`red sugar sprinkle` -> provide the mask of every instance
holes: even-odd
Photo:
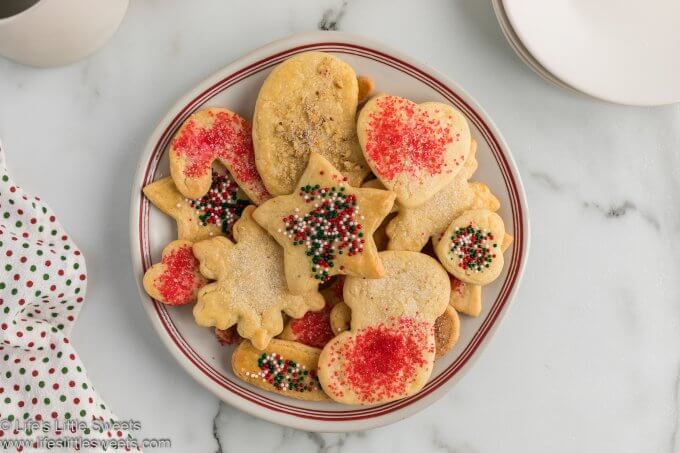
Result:
[[[426,111],[419,109],[416,103],[402,98],[391,96],[384,96],[377,100],[378,110],[370,114],[367,132],[366,152],[374,164],[379,176],[391,180],[400,174],[414,175],[422,170],[431,175],[440,174],[446,165],[444,158],[447,145],[453,142],[449,126],[442,125],[439,120],[432,118]]]
[[[241,183],[247,183],[263,197],[268,199],[268,194],[256,169],[252,139],[251,126],[246,120],[235,114],[222,111],[216,113],[211,111],[207,113],[214,119],[211,128],[197,126],[193,119],[189,119],[183,126],[180,134],[173,140],[172,147],[173,151],[187,160],[184,174],[192,179],[203,176],[210,170],[212,162],[217,158],[229,162],[232,175]]]
[[[342,352],[345,358],[344,373],[351,390],[364,402],[371,403],[404,395],[408,385],[421,367],[428,363],[423,354],[429,349],[432,338],[432,324],[416,321],[410,318],[391,319],[388,325],[382,324],[361,329]]]
[[[291,327],[297,341],[312,347],[323,348],[334,336],[330,323],[330,316],[331,306],[325,306],[323,310],[316,312],[309,311],[301,319],[295,319],[291,321]]]
[[[165,271],[157,278],[154,284],[168,304],[173,305],[184,305],[192,302],[196,296],[196,292],[204,283],[203,279],[198,275],[199,261],[194,257],[191,246],[186,245],[176,249],[162,257],[162,262],[166,267]]]
[[[452,291],[454,291],[461,296],[463,295],[465,288],[466,284],[452,275],[450,274],[449,273],[451,287]]]

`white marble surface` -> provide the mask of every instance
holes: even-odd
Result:
[[[90,59],[64,69],[34,70],[0,59],[0,134],[6,146],[10,169],[23,186],[47,199],[86,255],[90,272],[88,298],[74,333],[74,342],[98,390],[121,417],[142,420],[144,437],[171,437],[176,452],[302,452],[425,451],[464,452],[680,452],[680,109],[676,106],[648,109],[610,105],[561,91],[538,78],[514,56],[498,28],[489,3],[482,0],[436,1],[355,0],[235,1],[135,0],[115,39]],[[423,412],[396,425],[363,433],[331,435],[298,432],[254,419],[223,404],[192,380],[175,362],[157,338],[141,308],[129,266],[128,235],[128,197],[138,154],[155,124],[176,99],[198,81],[253,48],[289,34],[316,29],[320,26],[371,36],[431,64],[460,82],[488,111],[503,132],[517,160],[527,190],[533,230],[531,255],[518,299],[482,358],[447,396]]]

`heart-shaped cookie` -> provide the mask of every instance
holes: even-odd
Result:
[[[319,359],[319,379],[324,390],[333,400],[348,404],[376,404],[400,399],[413,394],[422,388],[430,375],[435,356],[435,344],[434,325],[436,319],[443,314],[448,305],[450,289],[448,275],[435,259],[421,253],[402,251],[388,251],[379,253],[387,274],[382,279],[369,279],[357,277],[346,277],[344,289],[344,301],[351,310],[351,329],[333,338],[324,348]]]
[[[182,125],[172,140],[169,155],[171,175],[179,192],[187,198],[196,199],[203,197],[211,188],[212,180],[211,166],[216,159],[225,166],[234,179],[253,203],[259,204],[271,197],[264,186],[256,167],[252,141],[251,126],[247,121],[232,111],[222,108],[208,108],[192,114]]]
[[[373,172],[386,188],[395,192],[400,205],[407,207],[415,207],[421,205],[453,180],[462,167],[470,148],[471,136],[467,121],[463,115],[451,106],[436,102],[427,102],[419,105],[407,99],[389,95],[381,94],[369,100],[360,112],[357,123],[357,133],[365,158]]]
[[[143,285],[147,293],[156,300],[169,305],[185,305],[196,301],[198,290],[205,285],[207,281],[199,272],[199,263],[192,251],[192,243],[185,240],[176,240],[167,245],[163,250],[161,262],[154,265],[146,271],[143,280]]]

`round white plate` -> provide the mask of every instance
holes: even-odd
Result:
[[[563,82],[547,71],[528,51],[519,40],[517,36],[508,21],[503,7],[502,0],[491,0],[500,28],[509,44],[518,57],[538,75],[545,80],[559,87],[575,93],[583,94]]]
[[[175,105],[160,122],[141,154],[132,194],[130,216],[132,264],[143,304],[156,330],[174,357],[195,379],[223,400],[244,411],[267,420],[300,429],[316,431],[347,431],[374,428],[408,417],[438,399],[456,382],[480,354],[501,320],[518,286],[526,260],[529,240],[528,214],[521,180],[506,144],[488,116],[471,97],[455,83],[433,70],[368,39],[339,33],[317,32],[287,38],[265,46],[238,60],[199,84]],[[194,323],[190,307],[168,307],[151,300],[141,288],[142,276],[151,263],[158,261],[163,246],[175,238],[175,223],[150,205],[142,195],[142,187],[168,174],[167,147],[176,130],[193,111],[208,106],[225,106],[250,119],[260,86],[274,66],[294,54],[309,50],[319,50],[333,53],[351,64],[357,72],[373,78],[379,90],[403,96],[418,101],[443,101],[454,105],[466,115],[478,144],[479,169],[474,178],[486,183],[502,203],[500,213],[515,241],[506,253],[506,264],[503,274],[483,291],[483,311],[478,318],[462,317],[460,339],[454,350],[436,363],[430,381],[418,394],[403,400],[372,407],[345,406],[330,402],[318,403],[303,402],[260,390],[235,378],[230,367],[230,347],[220,346],[211,329],[199,327]]]
[[[661,105],[680,101],[680,61],[677,57],[680,46],[680,0],[552,0],[502,0],[510,25],[526,48],[546,70],[565,83],[589,95],[612,102],[631,105]]]

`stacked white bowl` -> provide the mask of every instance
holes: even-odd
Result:
[[[663,105],[680,101],[680,0],[572,0],[491,0],[502,31],[516,54],[539,75],[557,86],[611,102],[639,106]]]

